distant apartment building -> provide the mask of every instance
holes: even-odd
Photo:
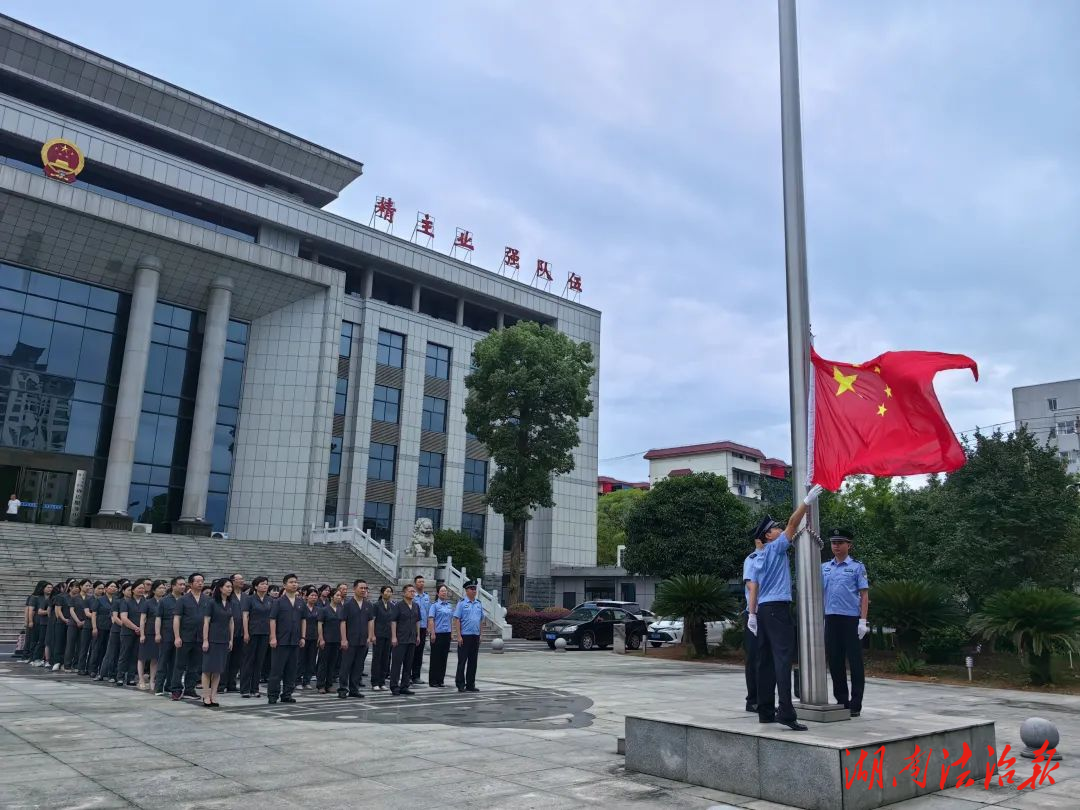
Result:
[[[1080,473],[1080,379],[1075,379],[1013,388],[1014,417],[1018,426],[1023,425],[1038,439],[1050,443],[1067,462],[1069,473]]]
[[[607,476],[598,476],[597,483],[597,489],[598,495],[602,495],[617,491],[628,489],[648,490],[650,486],[649,482],[632,482],[624,481]]]
[[[790,467],[780,459],[768,458],[758,449],[729,441],[664,448],[651,449],[643,456],[649,463],[649,483],[653,486],[666,478],[697,473],[709,472],[726,477],[733,493],[742,497],[760,500],[760,482],[762,477],[787,478],[790,474]]]

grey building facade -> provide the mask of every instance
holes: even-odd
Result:
[[[1067,462],[1069,473],[1080,473],[1080,378],[1013,388],[1014,418],[1018,426],[1023,424],[1038,440],[1049,442]]]
[[[7,17],[0,17],[0,419],[0,485],[21,493],[24,520],[81,525],[152,524],[157,531],[226,531],[230,536],[302,543],[313,525],[357,519],[396,548],[408,542],[416,516],[472,533],[486,550],[488,575],[502,575],[504,532],[501,518],[483,505],[487,481],[494,470],[483,446],[467,435],[462,411],[472,346],[490,331],[525,319],[547,324],[600,351],[598,311],[321,210],[362,173],[363,164]],[[548,604],[551,566],[594,565],[598,415],[583,420],[574,473],[554,480],[556,507],[540,510],[528,526],[526,597]],[[69,183],[45,174],[43,148],[59,139],[82,153],[81,170]]]

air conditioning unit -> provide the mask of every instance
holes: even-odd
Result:
[[[133,523],[130,530],[135,533],[152,534],[152,524],[148,523]]]
[[[227,532],[215,531],[210,534],[211,539],[228,540],[229,536]]]

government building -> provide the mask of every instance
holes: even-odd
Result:
[[[322,210],[362,173],[361,163],[10,18],[0,17],[0,490],[18,495],[22,522],[114,529],[145,523],[154,531],[302,543],[322,524],[357,520],[392,549],[406,546],[418,516],[471,534],[485,549],[488,576],[503,572],[504,522],[484,504],[493,465],[483,445],[467,434],[462,411],[472,346],[491,331],[526,319],[551,326],[599,351],[600,313],[587,306]],[[552,602],[551,567],[596,565],[597,410],[581,424],[575,471],[554,481],[555,508],[540,510],[528,525],[525,594],[538,608]]]

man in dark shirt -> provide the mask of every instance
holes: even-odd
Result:
[[[268,704],[276,704],[280,696],[281,703],[296,703],[292,696],[297,678],[298,651],[304,644],[301,629],[304,601],[297,593],[298,581],[295,574],[287,574],[283,579],[284,592],[273,603],[270,610],[270,627],[271,669],[267,688]]]
[[[171,683],[176,655],[173,617],[176,615],[179,600],[183,594],[186,584],[185,577],[177,576],[170,581],[170,590],[157,605],[157,614],[154,620],[153,633],[159,649],[159,658],[154,689],[155,695],[163,695]]]
[[[171,698],[178,701],[183,696],[194,698],[198,696],[194,690],[201,677],[202,639],[203,618],[202,613],[202,603],[204,578],[201,573],[195,572],[188,577],[189,589],[178,601],[173,617],[173,644],[175,656],[171,686]]]
[[[351,697],[361,698],[363,668],[368,652],[368,645],[373,642],[372,612],[370,604],[367,600],[368,586],[364,579],[356,579],[353,594],[345,603],[342,618],[341,665],[340,663],[338,694],[339,698]]]
[[[403,587],[403,600],[394,605],[391,626],[392,659],[390,677],[390,689],[393,694],[411,695],[416,694],[408,688],[411,678],[411,669],[413,656],[420,637],[420,611],[414,600],[416,590],[410,582]]]

